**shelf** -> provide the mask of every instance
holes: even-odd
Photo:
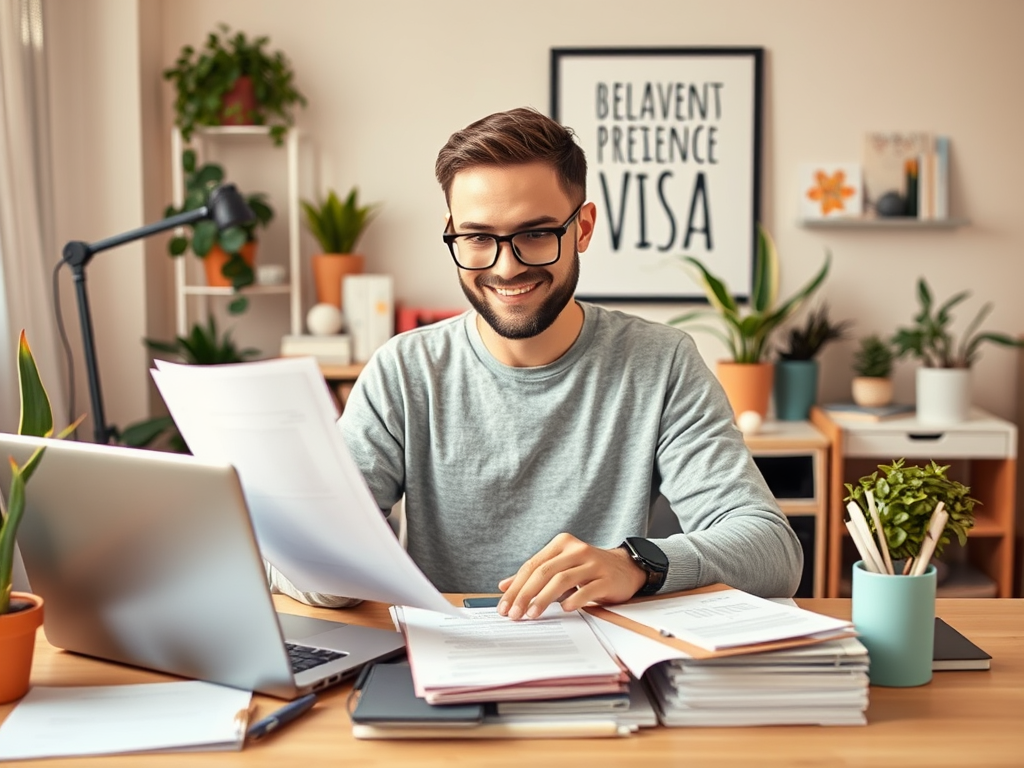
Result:
[[[970,220],[963,218],[953,218],[930,220],[921,220],[910,217],[893,217],[889,218],[843,218],[821,219],[802,219],[798,221],[799,226],[812,229],[906,229],[910,230],[937,229],[954,229],[970,225]]]
[[[217,296],[232,296],[237,294],[232,287],[214,287],[202,285],[186,285],[182,287],[182,292],[186,295]],[[279,284],[277,285],[255,285],[246,287],[237,292],[244,295],[270,295],[279,294],[286,295],[291,293],[291,286],[287,284]]]

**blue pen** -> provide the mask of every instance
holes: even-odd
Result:
[[[317,699],[316,693],[310,693],[291,702],[275,712],[259,720],[248,729],[247,738],[251,740],[259,740],[281,727],[293,721],[312,708]]]

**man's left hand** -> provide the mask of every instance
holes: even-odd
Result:
[[[516,574],[499,582],[498,587],[504,594],[498,606],[498,613],[516,620],[522,618],[536,618],[554,601],[559,600],[564,611],[576,610],[590,602],[607,603],[620,603],[630,599],[646,583],[646,575],[625,550],[619,548],[608,550],[594,547],[567,533],[561,533],[522,566]]]

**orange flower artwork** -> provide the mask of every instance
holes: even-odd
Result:
[[[826,171],[818,170],[814,173],[815,185],[808,190],[806,194],[810,200],[820,203],[822,215],[826,216],[835,211],[844,211],[846,199],[851,198],[856,194],[855,188],[847,183],[845,171],[839,170],[830,175]]]

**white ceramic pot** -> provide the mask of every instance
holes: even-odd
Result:
[[[852,386],[852,396],[855,403],[863,407],[879,407],[889,405],[893,398],[893,382],[890,378],[860,376],[853,379]]]
[[[934,368],[922,367],[916,371],[916,402],[917,418],[921,423],[938,424],[951,424],[967,421],[971,401],[970,394],[970,369]]]

